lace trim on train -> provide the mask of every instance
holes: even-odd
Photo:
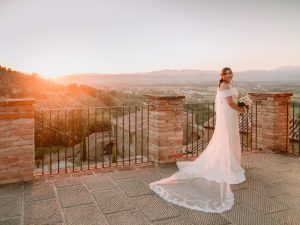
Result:
[[[158,185],[159,181],[155,181],[157,182],[150,183],[149,186],[151,190],[152,190],[165,200],[171,203],[181,206],[191,209],[201,211],[213,213],[221,213],[223,212],[231,209],[234,203],[234,196],[232,192],[226,192],[226,198],[224,202],[221,206],[214,209],[207,207],[203,208],[196,205],[192,205],[188,204],[184,201],[179,200],[171,195]],[[246,179],[244,173],[242,173],[241,179],[235,182],[230,183],[232,184],[238,184],[244,182]]]
[[[162,188],[154,182],[154,183],[149,184],[150,189],[154,191],[156,193],[161,197],[167,201],[171,203],[191,209],[201,211],[213,213],[221,213],[223,212],[231,209],[234,203],[234,197],[232,192],[226,192],[226,198],[224,202],[221,206],[214,209],[206,207],[204,208],[200,207],[196,205],[190,205],[183,201],[178,200],[178,199],[172,196]]]

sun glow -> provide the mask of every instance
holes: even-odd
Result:
[[[106,1],[86,1],[82,0],[72,1],[38,1],[32,0],[22,1],[0,0],[0,50],[0,63],[20,71],[35,72],[46,78],[56,78],[62,75],[82,72],[107,73],[125,73],[166,69],[187,69],[218,70],[225,65],[229,65],[236,70],[261,69],[270,69],[279,67],[283,65],[299,65],[299,57],[300,47],[299,40],[300,30],[294,28],[299,26],[300,16],[299,12],[300,1],[276,1],[271,7],[263,1],[221,1],[217,4],[212,1],[151,1],[147,0],[129,1],[116,0]]]
[[[44,74],[40,74],[42,75],[38,75],[42,78],[51,80],[60,78],[61,77],[63,76],[61,75],[56,75],[50,74],[46,75]]]

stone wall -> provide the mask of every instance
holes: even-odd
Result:
[[[269,92],[266,93],[260,92],[256,93],[249,93],[253,100],[254,107],[253,116],[253,148],[264,150],[269,150],[279,152],[283,152],[287,151],[288,147],[288,133],[290,125],[290,99],[293,94],[291,93]],[[257,121],[256,118],[256,101],[257,103]],[[256,135],[257,137],[257,144],[256,141]]]
[[[149,116],[150,120],[149,129],[149,154],[155,163],[162,163],[175,162],[177,158],[181,158],[182,156],[183,129],[184,117],[183,106],[184,96],[169,96],[149,95],[145,95],[147,104],[151,105],[149,109]]]
[[[95,158],[95,152],[97,157],[97,162],[100,162],[102,159],[104,154],[112,154],[103,152],[104,151],[106,146],[110,143],[114,143],[115,142],[115,138],[112,133],[111,135],[109,132],[96,132],[98,133],[93,133],[87,137],[86,138],[86,156],[90,161],[94,162]],[[83,142],[80,143],[75,145],[74,146],[74,150],[75,158],[81,159],[79,158],[82,157],[83,151]],[[68,157],[72,157],[73,147],[67,147]],[[60,156],[61,159],[64,159],[64,156]]]
[[[133,161],[135,158],[148,157],[148,112],[147,107],[144,107],[142,111],[140,106],[135,112],[131,109],[131,113],[123,116],[119,116],[116,122],[116,118],[112,118],[111,122],[113,126],[111,127],[113,128],[112,133],[115,138],[117,146],[118,157],[122,157],[127,158]]]
[[[34,155],[34,99],[2,99],[0,102],[0,184],[31,180],[33,177]],[[149,152],[150,160],[156,163],[163,163],[176,162],[177,159],[182,157],[183,151],[182,147],[184,135],[184,123],[185,119],[184,108],[184,96],[173,96],[145,95],[147,105],[149,105],[149,114],[143,118],[143,129],[148,130],[147,120],[149,115],[149,139],[147,137],[148,132],[143,134],[143,154],[147,156],[148,140],[149,142]],[[257,104],[257,121],[255,116],[256,112],[253,111],[252,141],[255,142],[257,137],[257,145],[253,142],[253,148],[276,151],[287,151],[288,147],[287,137],[289,127],[290,107],[290,98],[293,93],[249,93]],[[142,154],[139,147],[135,153],[135,135],[132,125],[130,130],[125,125],[124,136],[124,157],[128,157],[130,148],[131,158],[136,154]],[[115,126],[111,139],[117,138],[122,141],[118,143],[118,153],[123,151],[123,124],[122,127]],[[92,159],[94,150],[92,147],[95,141],[94,137],[90,137],[90,156]],[[102,145],[101,138],[97,139],[97,146]],[[141,137],[137,142],[137,147],[141,145]],[[116,129],[118,135],[114,136]],[[141,129],[137,130],[139,136]],[[129,138],[131,134],[131,142]],[[134,121],[133,118],[129,121]]]
[[[33,179],[34,151],[34,107],[33,109],[34,99],[2,99],[0,102],[0,184],[17,182],[29,180]]]

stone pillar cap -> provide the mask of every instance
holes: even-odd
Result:
[[[175,95],[155,95],[145,94],[144,96],[149,99],[162,100],[178,100],[185,99],[185,96]]]
[[[273,97],[277,96],[275,97],[282,96],[293,96],[293,93],[289,92],[252,92],[248,93],[249,95],[256,96],[275,96]]]
[[[35,99],[33,98],[15,98],[17,99],[11,98],[5,98],[1,99],[0,97],[0,106],[8,106],[25,105],[31,105],[35,103]]]

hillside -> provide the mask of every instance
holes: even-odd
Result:
[[[55,92],[64,90],[64,85],[58,84],[39,78],[37,74],[33,74],[31,75],[16,71],[9,68],[4,67],[0,66],[0,96],[5,97],[17,98],[20,97],[32,97],[41,99],[47,96],[48,92]]]
[[[219,78],[219,71],[191,70],[161,70],[159,71],[154,71],[146,73],[118,74],[98,74],[94,73],[74,74],[64,76],[56,80],[59,83],[75,83],[86,84],[101,87],[132,87],[141,85],[166,84],[174,84],[197,83],[199,84],[207,82],[216,82]],[[284,66],[277,69],[271,70],[251,70],[238,72],[234,72],[234,81],[241,82],[300,82],[300,66]]]
[[[0,98],[16,98],[31,97],[36,100],[35,106],[37,109],[42,108],[55,108],[76,107],[111,106],[123,104],[135,104],[136,102],[129,102],[128,99],[135,99],[127,97],[127,94],[115,91],[110,91],[94,88],[87,85],[67,84],[69,85],[58,84],[52,81],[43,79],[37,74],[31,74],[31,75],[12,70],[12,69],[0,66]],[[137,102],[140,102],[138,98]]]

